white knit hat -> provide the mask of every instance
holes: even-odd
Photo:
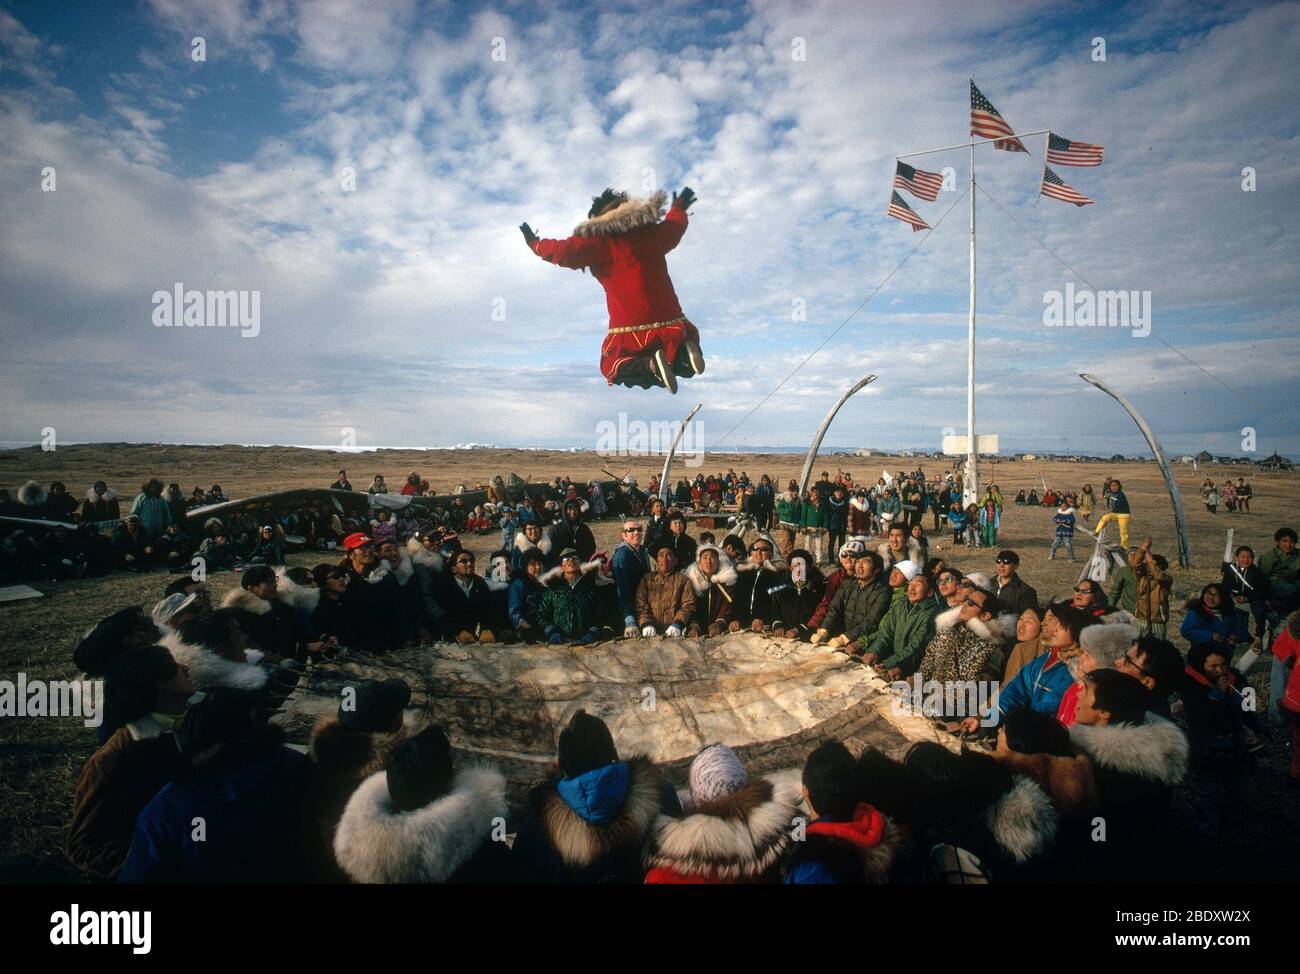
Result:
[[[689,807],[697,807],[734,793],[748,783],[748,775],[736,754],[727,746],[719,743],[707,746],[693,760],[688,773]]]
[[[914,561],[908,559],[896,563],[893,567],[899,571],[908,583],[921,573],[921,567],[917,565]]]

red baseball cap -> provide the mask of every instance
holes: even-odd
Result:
[[[343,549],[349,551],[368,544],[373,544],[373,539],[363,532],[354,532],[346,537],[343,542]]]

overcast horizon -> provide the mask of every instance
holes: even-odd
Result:
[[[36,443],[52,427],[60,442],[299,443],[353,442],[595,449],[601,422],[678,420],[698,401],[708,453],[805,446],[831,403],[866,372],[879,378],[843,408],[822,449],[938,449],[944,428],[965,433],[968,149],[909,160],[928,170],[953,166],[956,189],[910,205],[937,229],[927,238],[885,215],[896,154],[968,140],[970,76],[1017,131],[1045,130],[1106,147],[1103,166],[1052,168],[1097,204],[1080,208],[1038,196],[1043,138],[1026,139],[1029,154],[978,149],[978,432],[998,434],[1005,453],[1147,454],[1144,438],[1117,403],[1076,376],[1091,372],[1127,396],[1152,424],[1167,454],[1300,455],[1300,419],[1285,362],[1300,363],[1295,271],[1300,184],[1297,111],[1300,4],[1259,2],[1215,11],[1187,2],[1108,4],[1091,11],[1044,2],[910,5],[815,3],[608,5],[317,0],[154,0],[97,6],[0,0],[0,340],[0,441]],[[596,365],[607,322],[603,291],[589,275],[550,266],[529,253],[516,227],[526,220],[544,237],[565,237],[605,185],[641,194],[692,186],[700,198],[668,266],[685,313],[700,329],[708,370],[679,391],[608,388]],[[1151,336],[1120,328],[1047,328],[1045,297],[1070,285],[1151,293]],[[255,338],[232,328],[157,328],[155,293],[183,289],[257,292],[261,314]],[[769,402],[759,402],[824,341],[825,345]]]

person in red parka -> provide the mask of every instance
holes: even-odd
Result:
[[[648,388],[659,384],[676,393],[676,376],[690,377],[704,372],[698,330],[683,314],[667,270],[665,255],[678,244],[688,225],[687,209],[696,200],[692,189],[684,188],[661,221],[667,194],[660,190],[647,199],[631,199],[627,193],[608,189],[594,199],[587,220],[575,227],[573,236],[563,240],[539,239],[526,222],[519,227],[530,249],[544,260],[572,269],[589,269],[605,290],[609,315],[609,330],[602,345],[600,367],[608,383]]]

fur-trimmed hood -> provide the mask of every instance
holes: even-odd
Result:
[[[538,543],[531,542],[526,536],[522,529],[516,532],[514,540],[514,547],[518,552],[525,553],[531,549],[536,548],[540,550],[541,542],[546,540],[544,531],[542,532]]]
[[[30,479],[18,489],[16,497],[19,503],[28,506],[36,507],[44,505],[49,500],[45,488],[38,482]]]
[[[1096,802],[1096,786],[1091,762],[1086,755],[1078,754],[1071,757],[1064,757],[1047,754],[1024,754],[1012,751],[999,751],[993,756],[1015,773],[1033,779],[1049,796],[1061,814],[1078,814],[1093,808]]]
[[[560,796],[555,779],[533,790],[529,800],[543,833],[563,863],[570,868],[585,868],[614,852],[629,846],[640,847],[658,819],[661,809],[661,774],[648,757],[639,755],[627,759],[629,781],[625,800],[616,815],[602,823],[587,822]]]
[[[1022,863],[1043,852],[1053,841],[1057,832],[1058,816],[1049,796],[1032,778],[1016,774],[1012,788],[1002,795],[985,813],[985,820],[995,841],[1017,862]]]
[[[870,506],[868,498],[865,496],[858,497],[856,494],[849,497],[849,503],[852,508],[860,512],[865,512],[869,510]]]
[[[765,560],[762,566],[763,569],[774,573],[780,573],[788,570],[788,563],[779,558]],[[734,566],[737,573],[755,571],[757,567],[751,560],[747,560],[741,564]]]
[[[658,190],[651,197],[643,199],[629,198],[608,212],[584,221],[575,227],[573,235],[581,237],[614,236],[657,223],[664,214],[668,197],[666,191]]]
[[[612,578],[607,578],[601,570],[603,561],[598,556],[580,565],[582,575],[589,575],[594,572],[596,573],[593,580],[597,585],[613,584]],[[564,584],[562,566],[557,565],[538,576],[538,580],[544,585],[553,585]]]
[[[101,500],[101,496],[95,492],[93,486],[87,490],[85,497],[86,502],[97,503]],[[105,492],[102,496],[102,501],[106,503],[116,500],[117,496],[116,492],[111,488],[107,488]]]
[[[1177,785],[1185,778],[1188,765],[1189,744],[1186,735],[1173,723],[1149,712],[1143,724],[1090,725],[1074,724],[1070,729],[1071,740],[1076,748],[1086,754],[1098,768],[1138,777],[1170,787]]]
[[[445,560],[441,553],[429,550],[415,538],[409,538],[405,549],[413,564],[428,568],[437,573],[442,573]]]
[[[256,595],[247,589],[236,588],[229,591],[220,601],[220,607],[241,610],[260,616],[269,613],[272,607],[270,601]]]
[[[1009,640],[1014,641],[1017,617],[1011,613],[1004,613],[986,623],[978,617],[966,620],[965,627],[981,638],[987,640],[1005,642]],[[942,632],[952,628],[958,624],[962,606],[959,605],[942,612],[935,617],[935,632]]]
[[[485,768],[466,768],[455,773],[450,792],[425,806],[408,812],[395,812],[388,791],[387,772],[377,772],[364,781],[348,802],[334,835],[334,850],[338,864],[354,881],[364,883],[445,883],[472,857],[482,843],[489,840],[493,819],[506,817],[505,780],[499,770]]]
[[[375,745],[375,735],[367,731],[352,731],[343,728],[337,717],[330,716],[320,719],[311,730],[309,755],[313,763],[342,776],[359,778],[380,768],[382,761]]]
[[[264,655],[259,650],[250,650],[245,653],[246,662],[240,663],[224,658],[203,647],[185,642],[177,632],[168,632],[158,642],[169,650],[174,660],[185,665],[196,688],[203,689],[218,686],[247,691],[259,690],[266,685],[269,674],[268,670],[259,664]]]
[[[370,584],[377,584],[390,575],[395,576],[400,585],[406,585],[414,575],[414,566],[410,554],[403,554],[395,570],[387,561],[380,559],[369,575],[365,576],[365,581]]]
[[[319,605],[320,593],[319,588],[309,588],[294,581],[288,576],[286,567],[280,566],[275,569],[278,582],[277,587],[277,599],[292,608],[299,611],[311,612]]]
[[[714,546],[706,545],[697,551],[697,559],[684,569],[682,573],[688,580],[697,596],[702,596],[707,592],[711,583],[725,587],[734,585],[738,579],[738,574],[729,557]],[[713,575],[706,578],[699,564],[698,555],[702,550],[712,550],[717,553],[719,560],[719,568]]]
[[[1125,654],[1134,641],[1138,638],[1139,630],[1122,619],[1114,618],[1120,614],[1114,612],[1111,616],[1101,617],[1098,624],[1087,626],[1082,630],[1079,640],[1080,646],[1103,667],[1112,667],[1117,660]]]
[[[683,819],[660,815],[646,849],[644,860],[647,869],[665,868],[683,876],[704,875],[724,881],[750,881],[759,879],[779,862],[791,845],[791,824],[796,814],[800,797],[797,789],[787,785],[777,786],[764,778],[749,783],[732,794],[706,805],[697,806]]]

